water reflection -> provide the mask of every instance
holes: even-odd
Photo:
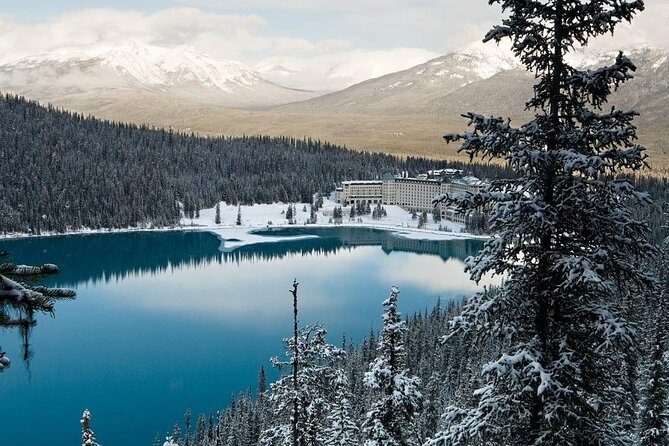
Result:
[[[202,267],[212,263],[252,263],[294,256],[329,255],[363,246],[380,246],[387,255],[393,252],[407,252],[436,255],[443,260],[456,259],[462,261],[479,250],[482,242],[475,240],[450,240],[442,241],[414,240],[395,236],[389,232],[366,228],[294,228],[260,231],[256,234],[272,236],[316,235],[320,238],[279,241],[242,246],[230,252],[220,252],[218,237],[208,232],[184,231],[98,234],[34,238],[0,241],[0,248],[11,252],[25,263],[40,264],[45,260],[59,264],[62,272],[51,282],[66,286],[75,286],[83,284],[124,280],[130,277],[149,276],[184,267]]]
[[[405,315],[431,308],[437,300],[458,299],[475,289],[463,270],[462,260],[482,245],[476,241],[425,242],[398,238],[382,231],[342,228],[324,231],[307,228],[322,238],[269,242],[241,247],[230,252],[221,252],[219,238],[207,232],[172,232],[109,234],[0,241],[0,250],[11,250],[15,258],[29,264],[57,263],[63,272],[42,282],[48,286],[77,286],[77,302],[58,304],[57,320],[36,316],[40,326],[31,334],[36,355],[31,364],[31,377],[19,366],[0,381],[0,420],[11,421],[2,425],[2,444],[29,446],[75,443],[80,436],[79,416],[85,407],[96,412],[96,433],[104,445],[146,446],[190,407],[195,413],[221,409],[233,394],[254,386],[260,365],[269,370],[268,358],[282,353],[281,339],[290,333],[292,310],[288,289],[294,277],[300,279],[300,325],[320,322],[327,328],[333,343],[345,332],[347,339],[358,340],[380,324],[381,304],[392,284],[402,288],[401,310]],[[0,343],[8,352],[18,350],[21,340],[0,331]],[[34,429],[34,419],[40,419],[40,429]],[[288,235],[305,235],[292,228]]]

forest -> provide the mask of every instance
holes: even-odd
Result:
[[[234,204],[285,202],[311,202],[314,192],[331,192],[339,182],[349,179],[376,179],[389,172],[407,171],[414,173],[447,166],[444,162],[420,158],[402,159],[389,155],[358,152],[319,141],[259,136],[237,137],[202,137],[120,123],[108,122],[61,110],[11,95],[0,96],[0,226],[0,232],[41,233],[93,228],[159,227],[177,225],[182,215],[193,217],[201,209],[222,200]],[[505,170],[497,166],[470,165],[467,170],[484,177],[498,175]],[[460,169],[466,164],[455,164]]]

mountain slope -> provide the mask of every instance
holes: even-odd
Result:
[[[402,115],[446,115],[473,110],[484,113],[514,116],[525,115],[522,111],[526,100],[532,95],[533,78],[506,49],[491,44],[477,44],[460,51],[446,55],[409,69],[360,83],[341,91],[300,102],[277,107],[282,110],[344,114],[363,113]],[[634,81],[622,86],[612,99],[613,104],[649,112],[648,119],[662,119],[664,111],[669,112],[669,103],[666,99],[669,92],[669,53],[660,49],[644,47],[627,52],[639,68]],[[578,50],[569,57],[578,68],[588,68],[614,62],[616,53],[589,50]]]
[[[426,113],[425,105],[435,97],[457,91],[467,85],[490,78],[500,71],[509,70],[519,67],[518,61],[510,54],[488,45],[471,45],[461,51],[453,52],[409,69],[362,82],[343,90],[298,103],[279,106],[282,110],[331,112],[329,113],[399,113]]]

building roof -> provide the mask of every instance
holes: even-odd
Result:
[[[359,185],[366,184],[378,184],[378,185],[382,184],[382,180],[351,180],[349,181],[342,181],[342,185],[356,185],[361,184]]]

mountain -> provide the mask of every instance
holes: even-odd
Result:
[[[281,106],[285,110],[303,110],[333,113],[348,113],[352,111],[367,113],[403,113],[410,114],[427,112],[426,105],[436,97],[456,91],[470,84],[487,79],[502,71],[515,69],[521,66],[511,53],[500,50],[493,45],[485,45],[473,44],[460,51],[453,52],[400,72],[392,73],[354,85],[344,90],[328,94],[303,102]]]
[[[533,78],[508,49],[490,43],[482,44],[478,43],[406,70],[371,79],[342,90],[297,103],[278,106],[282,110],[335,113],[339,114],[362,113],[404,115],[433,115],[458,114],[470,110],[484,113],[517,116],[532,93]],[[660,113],[652,113],[653,119],[661,117],[661,110],[669,111],[669,104],[666,100],[668,89],[669,52],[656,48],[642,47],[625,51],[639,68],[634,81],[622,86],[621,90],[613,98],[612,102],[625,107],[639,108],[643,111],[653,109]],[[617,53],[589,49],[578,49],[569,55],[570,62],[579,68],[585,69],[613,62]]]
[[[429,61],[409,69],[362,82],[340,91],[303,101],[274,107],[275,111],[307,116],[313,121],[317,115],[330,119],[330,129],[319,129],[318,136],[344,144],[351,144],[367,150],[382,150],[405,155],[416,154],[427,156],[455,157],[456,146],[445,147],[440,135],[464,130],[466,123],[460,114],[471,111],[487,115],[510,117],[517,122],[531,118],[534,112],[525,110],[525,102],[532,97],[533,75],[525,70],[509,51],[492,43],[471,45],[467,48]],[[625,110],[635,110],[641,114],[636,121],[639,128],[640,142],[648,148],[652,163],[660,171],[669,172],[669,52],[663,49],[644,46],[623,51],[638,66],[632,80],[624,84],[611,96],[609,104]],[[568,56],[569,62],[580,69],[589,69],[613,63],[618,53],[587,48],[576,50]],[[343,127],[347,133],[336,132]]]
[[[170,49],[137,43],[113,48],[94,48],[83,52],[63,50],[57,53],[40,54],[19,58],[0,60],[0,88],[44,101],[67,102],[87,102],[90,98],[113,99],[115,94],[122,92],[147,93],[154,96],[229,107],[265,106],[310,98],[315,93],[284,87],[269,81],[260,73],[239,62],[216,60],[190,47],[183,46]]]
[[[408,69],[365,81],[343,90],[320,96],[313,92],[289,89],[268,81],[263,75],[240,63],[219,61],[186,47],[167,49],[153,46],[135,45],[84,52],[70,50],[18,59],[0,59],[0,90],[14,92],[75,111],[107,119],[168,127],[205,134],[247,135],[251,134],[284,135],[300,138],[307,136],[366,151],[456,159],[462,159],[455,145],[445,146],[442,134],[465,130],[466,122],[460,115],[468,111],[525,120],[532,114],[524,110],[526,100],[532,96],[533,75],[526,72],[510,52],[491,43],[477,43]],[[669,52],[647,46],[625,50],[638,67],[633,79],[612,96],[612,104],[642,113],[638,120],[640,141],[648,147],[654,165],[669,169]],[[616,53],[588,48],[571,53],[570,61],[580,67],[597,67],[613,62]],[[279,71],[287,69],[276,65],[272,70]]]

